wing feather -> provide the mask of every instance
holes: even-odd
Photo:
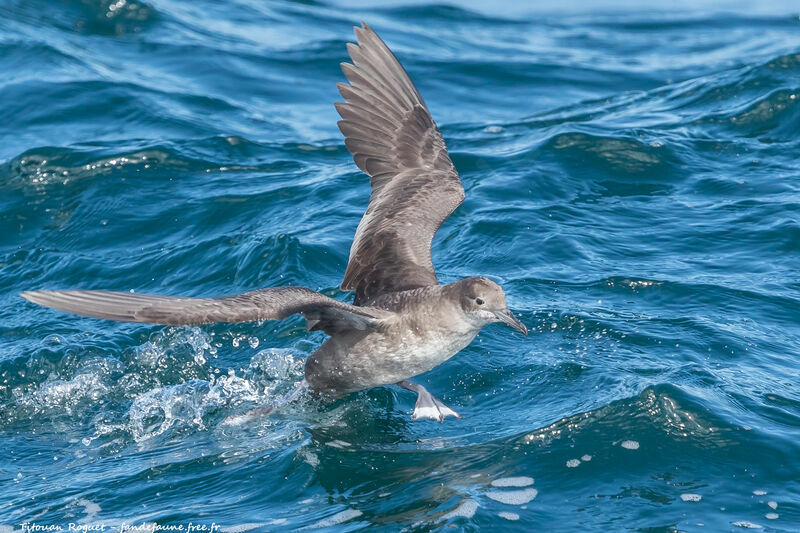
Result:
[[[395,56],[371,28],[364,24],[355,28],[358,44],[348,43],[347,49],[353,63],[342,63],[342,70],[350,84],[339,83],[338,88],[345,101],[336,103],[336,108],[342,118],[338,124],[357,166],[371,177],[372,191],[368,208],[358,227],[351,249],[347,268],[341,289],[356,290],[355,304],[363,303],[383,293],[436,284],[437,280],[431,258],[430,248],[433,237],[442,223],[463,200],[464,191],[441,134],[416,88]]]
[[[236,295],[213,298],[198,298],[163,296],[121,292],[84,290],[33,291],[24,292],[20,295],[30,302],[60,310],[90,317],[117,321],[175,325],[193,325],[220,322],[241,322],[267,320],[282,320],[293,314],[299,313],[306,317],[310,330],[320,329],[329,333],[350,329],[366,330],[379,327],[389,313],[379,309],[352,306],[303,287],[277,287],[257,290]]]

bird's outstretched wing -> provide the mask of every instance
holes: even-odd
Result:
[[[353,63],[342,63],[342,69],[350,84],[337,84],[345,103],[335,103],[342,118],[338,123],[346,144],[358,167],[370,176],[372,190],[368,208],[357,229],[350,253],[348,265],[341,289],[356,290],[356,303],[362,303],[384,293],[438,284],[429,249],[434,235],[443,222],[464,199],[464,191],[440,133],[419,93],[394,55],[371,28],[365,24],[354,29],[359,44],[348,43],[348,51]]]
[[[35,291],[23,292],[21,296],[31,302],[56,309],[85,316],[116,321],[176,325],[193,325],[220,322],[242,322],[266,320],[281,320],[297,313],[304,315],[310,330],[323,330],[327,333],[346,330],[365,330],[378,328],[389,313],[380,309],[352,306],[303,287],[279,287],[257,290],[236,295],[213,298],[195,298],[162,296],[110,291],[78,290]]]

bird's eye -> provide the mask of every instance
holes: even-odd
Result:
[[[478,305],[482,305],[484,304],[484,300],[480,298],[476,298],[475,301],[476,304]]]

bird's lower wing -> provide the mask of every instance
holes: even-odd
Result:
[[[109,320],[170,325],[193,325],[220,322],[241,322],[284,319],[293,314],[300,313],[306,317],[310,329],[320,329],[329,333],[350,329],[364,330],[377,328],[388,315],[385,311],[373,308],[352,306],[303,287],[279,287],[257,290],[236,295],[213,298],[199,298],[177,297],[106,291],[81,290],[34,291],[24,292],[20,295],[30,302],[79,315]]]

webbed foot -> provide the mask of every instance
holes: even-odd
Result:
[[[417,393],[418,395],[413,414],[411,419],[416,420],[422,418],[428,418],[442,422],[448,416],[452,416],[460,419],[461,416],[427,391],[423,386],[405,380],[397,383],[399,386]]]
[[[429,418],[443,422],[446,416],[452,416],[460,419],[461,416],[429,393],[427,397],[420,395],[417,400],[412,418],[414,420],[421,418]]]

